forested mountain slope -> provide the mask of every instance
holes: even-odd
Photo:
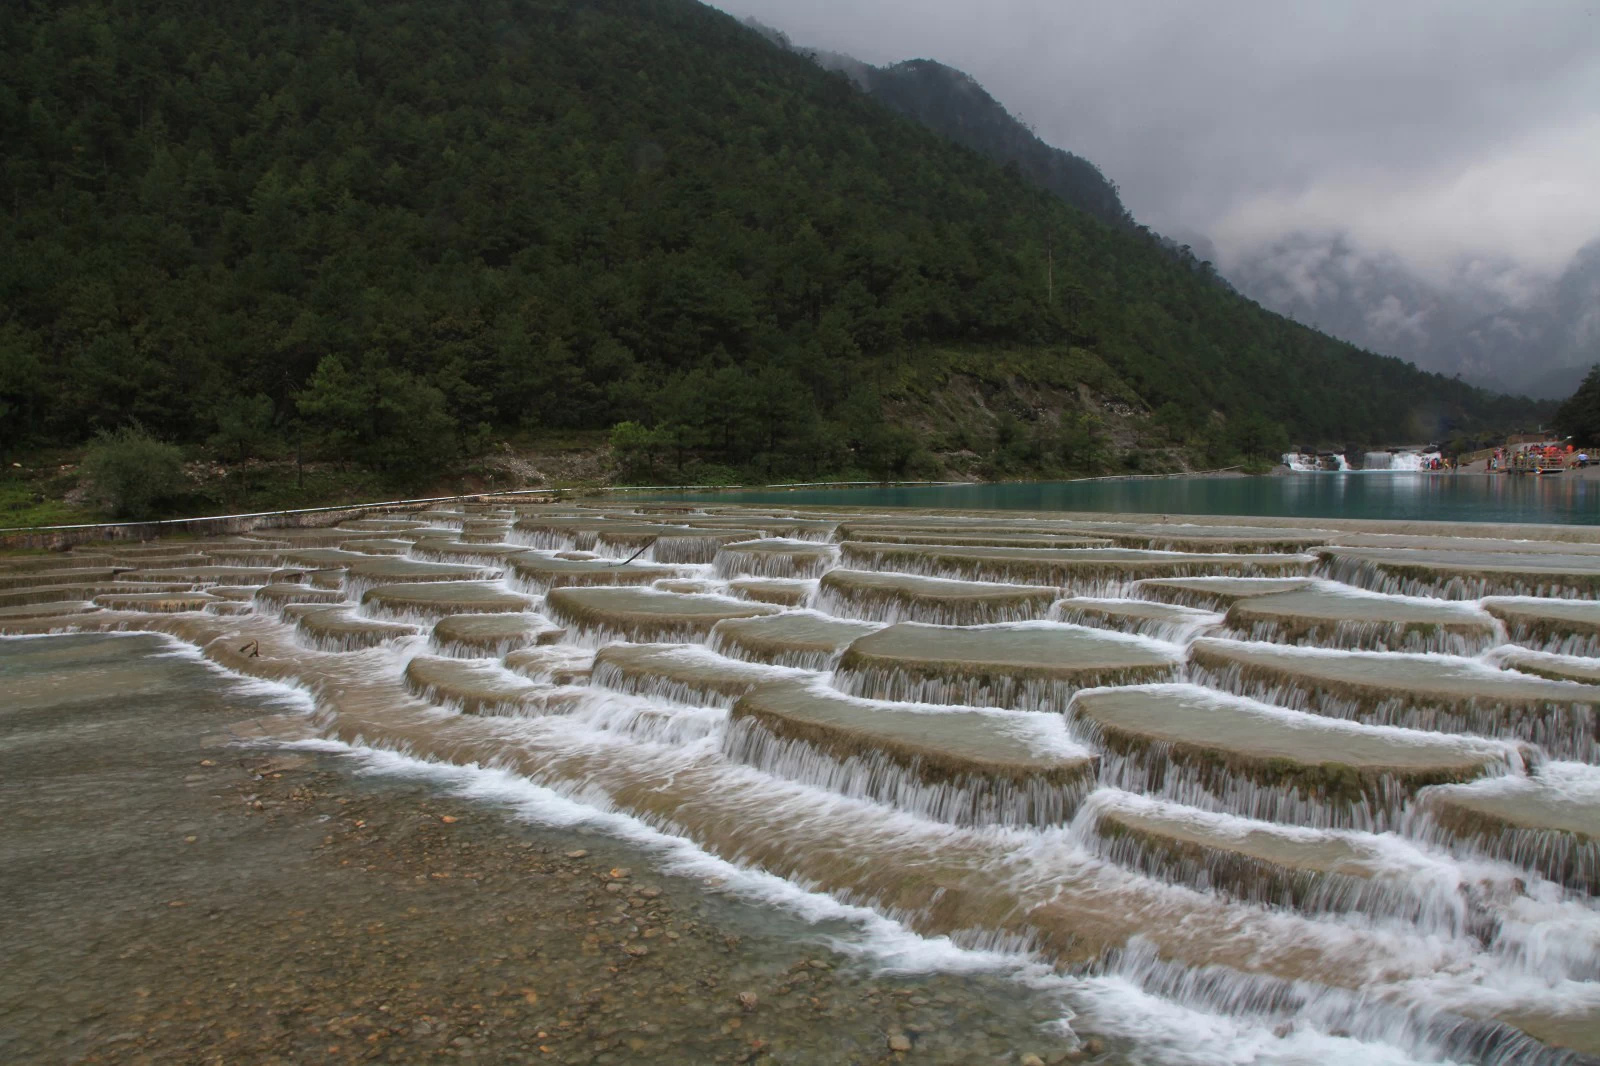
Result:
[[[208,6],[179,1],[13,0],[0,18],[0,448],[74,440],[134,418],[169,438],[193,441],[245,424],[396,472],[421,470],[508,427],[595,428],[636,421],[668,451],[780,474],[875,465],[885,398],[941,386],[951,365],[1028,363],[1060,377],[1091,366],[1105,394],[1135,395],[1184,433],[1277,422],[1301,440],[1367,441],[1518,418],[1523,406],[1352,348],[1259,309],[1173,262],[1148,236],[1106,225],[863,96],[848,83],[694,0],[245,0]]]
[[[748,17],[744,23],[779,47],[804,54],[826,69],[842,73],[880,102],[940,134],[999,163],[1013,165],[1021,176],[1057,195],[1066,202],[1110,224],[1133,227],[1136,222],[1122,203],[1117,188],[1091,161],[1043,142],[1026,123],[1012,115],[969,74],[931,59],[913,59],[880,68],[843,54],[799,47],[784,32]]]
[[[932,60],[916,59],[884,67],[866,67],[862,73],[866,90],[876,99],[941,134],[989,158],[1013,165],[1021,176],[1067,202],[1111,225],[1133,227],[1136,223],[1122,203],[1116,186],[1089,160],[1045,143],[967,74]]]

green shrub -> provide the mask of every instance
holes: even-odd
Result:
[[[159,502],[180,492],[184,483],[181,451],[176,447],[158,440],[135,422],[114,431],[101,431],[95,438],[82,464],[83,477],[91,497],[118,518],[137,519],[149,517]]]

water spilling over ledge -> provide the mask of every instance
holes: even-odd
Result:
[[[849,795],[860,795],[938,820],[961,825],[1051,825],[1065,822],[1094,782],[1095,760],[1089,751],[1071,745],[1057,720],[980,711],[899,709],[889,703],[845,697],[810,680],[775,681],[755,688],[735,704],[723,748],[724,755],[768,772]]]
[[[1191,677],[1219,689],[1328,716],[1377,724],[1504,737],[1540,745],[1550,756],[1600,762],[1597,716],[1600,712],[1600,687],[1567,681],[1552,681],[1500,670],[1472,659],[1457,657],[1321,651],[1257,643],[1203,639],[1190,646]]]
[[[817,612],[796,611],[760,617],[719,621],[711,631],[711,648],[717,652],[734,659],[816,670],[830,669],[847,647],[857,639],[882,628],[881,623],[837,619]]]
[[[1520,597],[1484,599],[1483,606],[1488,613],[1505,623],[1510,641],[1540,651],[1590,657],[1600,656],[1600,602],[1593,600],[1554,600]]]
[[[1314,560],[1310,556],[1251,554],[1206,555],[1118,548],[1055,549],[1004,547],[964,547],[923,544],[862,543],[845,541],[841,546],[841,565],[852,569],[922,574],[935,577],[1057,586],[1079,595],[1113,595],[1126,590],[1133,581],[1158,576],[1191,576],[1205,574],[1260,576],[1308,573]]]
[[[826,613],[846,617],[887,622],[907,620],[950,625],[972,625],[1044,618],[1060,592],[1054,587],[1018,585],[924,577],[908,574],[835,569],[822,576],[815,604]]]
[[[1184,638],[1209,629],[1221,623],[1223,617],[1216,612],[1155,601],[1109,598],[1071,597],[1057,603],[1054,610],[1062,622],[1151,637],[1173,643],[1185,643]]]
[[[1042,711],[1064,711],[1072,694],[1082,688],[1173,679],[1182,661],[1173,649],[1153,642],[1056,623],[1024,623],[963,627],[902,622],[854,641],[844,652],[835,670],[835,685],[845,692],[873,699],[986,706]]]
[[[645,588],[621,587],[565,587],[552,590],[545,601],[550,616],[599,640],[609,639],[637,642],[670,642],[700,639],[709,633],[713,626],[722,620],[777,614],[779,609],[768,605],[743,602],[717,596],[674,593]]]
[[[1068,973],[1075,1010],[1131,1041],[1151,1009],[1248,1034],[1263,1061],[1328,1061],[1331,1047],[1364,1061],[1570,1064],[1600,1053],[1600,739],[1600,615],[1587,574],[1600,565],[1600,531],[1488,530],[1465,541],[1443,526],[1366,531],[1281,521],[861,513],[681,506],[646,514],[614,503],[396,513],[324,530],[266,530],[222,540],[123,545],[0,562],[0,634],[140,629],[169,635],[229,671],[293,686],[315,710],[303,727],[333,741],[400,752],[474,774],[490,766],[579,809],[641,826],[748,873],[873,910],[905,931]],[[46,658],[13,675],[0,644],[7,707],[46,695]]]
[[[1151,685],[1086,691],[1074,698],[1069,713],[1076,737],[1106,754],[1101,780],[1126,791],[1157,795],[1202,808],[1293,825],[1381,830],[1392,827],[1421,788],[1523,770],[1518,751],[1504,743],[1392,728],[1375,728],[1298,712],[1189,685]]]
[[[1249,640],[1322,647],[1476,655],[1497,643],[1493,618],[1484,612],[1469,606],[1421,598],[1375,595],[1336,585],[1317,585],[1269,595],[1238,598],[1227,610],[1225,621],[1232,635]]]

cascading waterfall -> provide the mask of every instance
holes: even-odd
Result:
[[[1315,913],[1359,913],[1435,931],[1442,936],[1471,936],[1493,922],[1487,915],[1474,911],[1455,864],[1424,855],[1412,845],[1383,836],[1282,826],[1224,814],[1209,814],[1104,787],[1086,800],[1073,822],[1073,832],[1088,850],[1107,860],[1158,879],[1251,902]],[[1199,825],[1201,833],[1167,835],[1146,819],[1151,811]],[[1281,838],[1283,857],[1273,860],[1270,847],[1255,855],[1236,849],[1237,842],[1271,834]],[[1344,845],[1351,855],[1329,868],[1321,862],[1316,848],[1330,844]]]
[[[1600,1016],[1600,844],[1583,819],[1600,807],[1600,739],[1584,693],[1512,707],[1470,692],[1453,701],[1362,689],[1276,677],[1216,656],[1216,648],[1378,649],[1374,663],[1402,649],[1514,680],[1499,645],[1508,638],[1543,650],[1593,656],[1600,639],[1498,618],[1477,636],[1377,618],[1341,620],[1307,634],[1273,621],[1232,626],[1232,642],[1209,639],[1239,589],[1193,591],[1192,612],[1159,612],[1132,581],[1105,573],[1016,584],[1016,563],[946,565],[868,546],[846,549],[841,572],[824,529],[750,521],[793,542],[743,552],[717,525],[662,537],[644,557],[698,570],[608,599],[552,592],[547,602],[509,593],[531,587],[508,570],[503,544],[626,557],[649,529],[608,540],[597,526],[693,521],[680,517],[550,513],[505,530],[479,513],[422,520],[464,531],[456,547],[381,554],[328,581],[231,593],[216,602],[248,613],[97,611],[0,617],[0,629],[143,628],[175,634],[227,669],[298,686],[315,701],[314,727],[329,739],[545,791],[567,803],[799,894],[815,890],[903,937],[938,937],[1027,966],[1059,967],[1073,1009],[1111,1032],[1149,1035],[1151,1012],[1192,1013],[1251,1034],[1227,1054],[1234,1060],[1462,1061],[1544,1066],[1581,1061],[1546,1035]],[[990,627],[1045,618],[1145,637],[1172,665],[1115,667],[1069,681],[1005,658],[936,677],[880,649],[871,661],[850,659],[849,647],[895,621]],[[1411,577],[1332,550],[1324,576],[1380,594],[1461,600],[1506,587],[1504,577]],[[1195,694],[1190,737],[1142,735],[1107,712],[1079,713],[1088,694],[1149,689]],[[822,578],[807,611],[671,590],[672,582],[740,576]],[[1341,737],[1356,749],[1403,739],[1388,726],[1460,748],[1464,767],[1345,766]],[[1303,726],[1328,743],[1296,742],[1277,754],[1205,719],[1209,702],[1243,696],[1287,738]],[[384,599],[380,591],[431,574],[458,581],[465,562],[482,578],[455,596]],[[507,619],[443,639],[435,623],[478,609]],[[1193,574],[1253,573],[1247,556],[1228,566],[1195,560]],[[1583,599],[1587,586],[1549,580],[1533,593]],[[538,647],[543,618],[568,628]],[[236,540],[233,558],[261,562]],[[1413,463],[1381,452],[1390,470]]]
[[[999,776],[962,775],[936,782],[925,780],[911,768],[872,748],[841,757],[804,740],[777,736],[758,720],[746,719],[733,722],[725,732],[721,752],[727,758],[773,775],[851,797],[868,799],[938,822],[961,826],[1043,826],[1064,824],[1093,785],[1092,774],[1076,774],[1064,783],[1032,777],[1019,781]]]
[[[1187,669],[1190,681],[1266,703],[1348,721],[1426,731],[1499,737],[1511,741],[1526,741],[1553,758],[1600,762],[1600,741],[1597,736],[1595,707],[1587,704],[1547,704],[1531,708],[1505,708],[1491,699],[1482,703],[1469,699],[1445,702],[1403,694],[1373,699],[1324,685],[1253,673],[1246,665],[1192,658]]]

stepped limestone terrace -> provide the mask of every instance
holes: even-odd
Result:
[[[917,934],[1060,975],[1089,1024],[1134,1046],[1157,1014],[1246,1033],[1259,1061],[1587,1063],[1600,1049],[1600,529],[1206,519],[730,508],[514,502],[378,515],[326,529],[269,528],[218,540],[103,544],[0,560],[0,677],[13,639],[80,631],[149,631],[188,645],[225,670],[298,687],[316,706],[298,732],[460,766],[487,766],[677,838],[723,860],[874,911]]]

